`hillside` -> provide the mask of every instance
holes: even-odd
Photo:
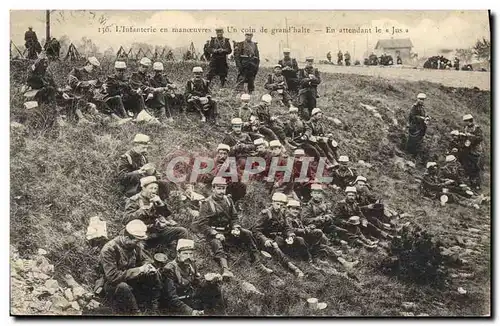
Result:
[[[228,315],[311,315],[305,307],[305,298],[316,297],[329,304],[321,315],[364,316],[398,316],[401,310],[401,302],[409,301],[417,303],[416,313],[444,316],[484,315],[490,312],[490,207],[484,206],[479,210],[451,205],[444,207],[421,197],[415,177],[422,175],[425,162],[417,162],[416,168],[407,166],[403,169],[394,163],[398,156],[410,160],[400,149],[405,140],[407,115],[417,93],[427,93],[428,113],[432,118],[425,141],[429,151],[429,159],[443,161],[450,130],[460,129],[462,114],[472,113],[485,132],[485,170],[483,193],[490,194],[490,92],[446,87],[430,82],[395,81],[367,76],[336,74],[323,74],[318,105],[326,114],[342,121],[341,127],[333,131],[340,153],[349,156],[352,162],[364,161],[373,164],[371,168],[356,164],[359,173],[366,176],[376,191],[395,209],[410,214],[405,220],[424,227],[448,246],[455,246],[457,234],[475,241],[477,246],[461,254],[468,262],[459,271],[475,274],[472,279],[453,278],[445,289],[404,283],[381,273],[376,265],[384,256],[383,250],[374,253],[361,249],[351,255],[360,259],[359,274],[362,284],[359,288],[340,277],[322,274],[301,262],[297,263],[307,274],[305,280],[299,281],[275,263],[269,263],[280,275],[287,287],[269,279],[261,279],[249,265],[246,254],[234,257],[229,261],[236,275],[252,283],[266,295],[262,298],[247,297],[234,283],[224,285]],[[106,122],[94,125],[46,128],[53,122],[43,118],[44,107],[28,113],[22,107],[22,97],[18,90],[24,67],[11,66],[11,122],[21,122],[25,127],[11,128],[11,230],[11,246],[17,249],[21,257],[29,257],[42,248],[49,252],[47,256],[54,265],[56,279],[61,279],[65,273],[71,273],[79,283],[91,287],[96,279],[98,249],[89,247],[84,238],[90,216],[99,215],[108,222],[108,234],[111,239],[123,226],[121,222],[123,203],[117,182],[117,158],[129,148],[134,135],[139,132],[151,135],[154,145],[150,154],[151,161],[161,164],[172,151],[181,150],[190,153],[209,153],[221,141],[228,125],[231,110],[237,103],[237,96],[226,89],[216,92],[223,124],[219,127],[179,118],[167,126],[111,125]],[[245,203],[243,225],[248,225],[271,199],[263,196],[259,185],[251,185]],[[193,63],[177,63],[166,67],[170,78],[183,89]],[[201,241],[197,255],[202,273],[219,270]],[[262,67],[256,79],[257,90],[251,101],[255,104],[263,93],[264,79],[271,69]],[[63,82],[71,67],[52,67],[59,82]],[[376,107],[382,118],[377,118],[359,103]],[[236,73],[231,69],[228,85],[235,85]],[[177,218],[187,227],[191,220],[184,214]],[[331,200],[341,198],[341,194],[330,192],[328,196]],[[457,287],[467,288],[467,295],[458,295]],[[104,63],[103,70],[109,69],[109,64]]]

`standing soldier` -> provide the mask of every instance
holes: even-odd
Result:
[[[123,218],[126,223],[137,218],[142,221],[147,225],[148,238],[147,243],[150,247],[159,244],[164,244],[170,247],[175,247],[177,240],[181,238],[188,238],[188,231],[183,227],[179,227],[175,221],[171,218],[171,212],[165,203],[158,195],[159,185],[155,176],[149,176],[141,178],[140,183],[142,188],[141,192],[127,199]]]
[[[300,256],[308,261],[312,260],[311,256],[305,242],[304,238],[296,236],[292,229],[292,225],[285,215],[285,209],[288,199],[286,195],[282,193],[277,192],[272,195],[272,205],[260,212],[259,219],[255,228],[255,237],[260,247],[266,249],[271,248],[276,255],[280,263],[291,270],[297,277],[304,277],[304,273],[289,260],[285,253]]]
[[[346,51],[345,55],[344,56],[345,65],[348,66],[350,66],[350,62],[351,58],[349,51]]]
[[[209,86],[209,81],[203,78],[202,79],[203,68],[196,66],[198,67],[193,67],[194,78],[188,80],[185,91],[185,97],[188,103],[188,109],[194,109],[201,114],[201,122],[206,122],[208,118],[208,120],[217,124],[216,116],[217,114],[217,106],[215,101],[211,99],[211,94]]]
[[[37,57],[37,53],[40,53],[42,49],[37,37],[36,32],[35,33],[30,25],[25,33],[24,39],[25,41],[25,46],[28,51],[28,59],[36,59]]]
[[[427,127],[430,118],[431,117],[427,116],[424,104],[424,100],[426,99],[426,95],[423,93],[419,93],[417,96],[417,102],[412,106],[409,117],[409,131],[407,145],[407,151],[415,156],[420,152],[424,137],[426,133]]]
[[[343,55],[341,51],[340,49],[337,55],[338,59],[337,60],[337,65],[342,65],[343,63]]]
[[[302,111],[301,113],[304,119],[304,120],[308,120],[311,114],[311,112],[316,106],[316,98],[320,96],[318,96],[317,87],[321,82],[321,78],[318,69],[313,67],[313,61],[314,61],[312,57],[306,57],[306,64],[305,68],[299,70],[298,74],[299,88],[299,107]]]
[[[234,277],[228,266],[226,251],[224,249],[224,244],[236,244],[244,246],[249,253],[253,263],[257,265],[258,270],[267,274],[273,273],[273,271],[265,267],[260,261],[260,254],[258,250],[251,231],[241,227],[235,206],[230,196],[225,195],[227,184],[225,179],[220,177],[215,177],[212,183],[213,194],[209,197],[201,202],[199,218],[195,223],[196,228],[205,236],[211,248],[215,258],[219,263],[223,272],[222,275],[224,279],[230,279]]]
[[[329,63],[330,61],[331,63],[332,56],[330,51],[329,50],[326,56],[326,57]]]
[[[454,63],[454,67],[456,71],[457,69],[457,72],[460,68],[460,60],[456,57],[455,56]]]
[[[80,68],[73,68],[69,74],[68,83],[72,90],[72,95],[77,98],[76,106],[74,111],[80,122],[87,122],[80,109],[80,106],[84,106],[90,111],[96,111],[96,105],[89,102],[93,96],[93,91],[98,85],[98,80],[93,77],[92,72],[96,69],[100,67],[100,63],[96,57],[89,57],[84,67]]]
[[[286,82],[286,79],[282,73],[282,68],[280,64],[275,65],[273,73],[268,75],[267,80],[264,86],[265,89],[269,90],[271,96],[277,97],[281,103],[287,107],[289,107],[291,98],[288,92],[288,86]]]
[[[172,107],[177,104],[180,100],[181,95],[175,93],[176,85],[170,81],[168,77],[163,73],[164,67],[162,62],[155,62],[153,65],[154,74],[150,77],[149,82],[151,88],[146,101],[147,106],[154,110],[154,115],[162,121],[167,118],[172,122]]]
[[[295,58],[290,58],[290,49],[286,48],[283,49],[284,59],[279,60],[278,64],[282,67],[283,74],[285,77],[289,91],[294,96],[298,93],[298,85],[297,74],[299,70],[297,62]]]
[[[203,55],[205,59],[205,61],[210,61],[210,54],[209,50],[210,42],[211,41],[207,40],[204,46],[203,51]]]
[[[479,190],[481,186],[481,159],[483,135],[481,127],[474,123],[473,117],[470,113],[463,116],[463,120],[466,125],[464,130],[465,138],[464,148],[463,146],[464,154],[464,162],[465,164],[464,169],[470,181],[471,185],[475,190]]]
[[[207,75],[207,79],[210,84],[215,76],[219,76],[221,84],[221,87],[224,87],[226,80],[228,72],[227,56],[232,53],[232,51],[229,39],[223,37],[223,28],[216,28],[216,37],[212,37],[208,46],[208,51],[210,54],[210,59],[209,70]]]
[[[258,48],[257,43],[252,41],[253,33],[245,33],[245,40],[236,44],[234,53],[236,65],[239,71],[236,88],[237,90],[241,90],[246,82],[247,84],[247,88],[249,95],[253,92],[255,88],[254,84],[254,80],[259,68],[260,61],[260,57]]]
[[[148,227],[141,221],[136,219],[129,222],[121,234],[105,244],[100,253],[99,261],[104,273],[104,288],[106,296],[111,303],[113,312],[118,313],[129,313],[136,314],[141,313],[138,305],[144,301],[149,304],[148,308],[154,312],[158,309],[161,287],[161,283],[156,269],[153,265],[153,261],[146,255],[140,242],[147,239],[146,231]]]

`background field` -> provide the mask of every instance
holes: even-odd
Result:
[[[432,116],[425,142],[429,152],[428,159],[443,161],[450,130],[461,128],[461,115],[471,112],[485,132],[485,167],[483,192],[490,194],[490,91],[448,87],[422,80],[417,82],[341,73],[323,73],[318,105],[326,114],[342,121],[341,127],[332,130],[339,144],[341,154],[347,154],[354,163],[363,160],[372,164],[372,169],[355,164],[359,172],[367,177],[374,188],[394,209],[411,215],[404,219],[426,228],[447,246],[456,246],[456,235],[474,240],[475,246],[460,253],[469,262],[455,271],[474,273],[471,279],[452,278],[444,289],[407,283],[386,276],[379,271],[378,264],[386,255],[385,251],[370,252],[360,249],[349,254],[360,259],[359,274],[362,285],[357,287],[340,277],[324,275],[300,262],[307,275],[305,281],[299,281],[273,262],[268,262],[280,275],[286,286],[270,279],[261,279],[249,264],[247,255],[235,255],[230,263],[237,276],[252,283],[265,294],[263,298],[248,296],[239,289],[237,282],[224,285],[228,315],[311,315],[305,307],[305,298],[316,297],[329,304],[322,315],[363,316],[399,316],[402,301],[411,301],[417,304],[416,313],[445,316],[486,315],[490,310],[490,207],[484,206],[479,210],[450,205],[444,208],[421,197],[415,177],[422,176],[424,162],[417,162],[416,168],[406,166],[403,170],[394,163],[398,157],[409,159],[400,149],[405,140],[408,111],[419,91],[427,94],[428,113]],[[117,185],[117,158],[128,149],[135,134],[141,132],[152,136],[154,145],[150,155],[152,161],[162,165],[168,155],[177,150],[192,153],[208,153],[214,149],[228,129],[228,118],[236,104],[238,95],[226,89],[216,91],[223,124],[219,127],[179,118],[172,124],[161,126],[124,125],[112,126],[105,122],[91,126],[46,127],[53,123],[42,116],[44,108],[28,113],[22,107],[23,100],[19,91],[25,68],[21,63],[11,65],[11,121],[23,123],[23,127],[11,128],[11,216],[10,243],[22,257],[29,257],[39,248],[46,249],[55,268],[55,278],[59,279],[66,273],[71,273],[78,282],[91,287],[96,277],[98,249],[89,247],[85,240],[86,227],[91,216],[99,215],[108,222],[108,231],[111,239],[122,228],[121,217],[124,203]],[[243,225],[250,225],[261,208],[270,203],[259,185],[250,185],[244,208]],[[192,63],[166,64],[168,76],[183,88],[192,68]],[[200,241],[198,255],[202,272],[218,271],[204,243]],[[270,68],[261,68],[256,81],[257,90],[251,101],[256,103],[264,92],[263,85]],[[51,67],[59,83],[64,82],[70,67],[65,64]],[[466,73],[489,77],[489,73],[469,72],[445,72],[463,76],[452,80],[466,80]],[[359,103],[375,106],[382,117],[377,119]],[[182,211],[177,218],[188,227],[190,219]],[[231,67],[229,85],[234,85],[237,76]],[[329,192],[328,200],[340,199],[342,194]],[[456,289],[461,286],[468,291],[467,295],[459,295]],[[331,67],[331,72],[345,72],[339,67]],[[103,71],[107,71],[111,62],[103,62]],[[433,76],[439,76],[442,71],[432,71]],[[379,68],[379,72],[396,70]],[[274,113],[284,110],[274,107]],[[416,70],[406,70],[412,75]],[[329,71],[322,65],[321,71]]]

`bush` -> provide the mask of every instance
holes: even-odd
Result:
[[[443,254],[442,256],[440,250],[441,242],[434,240],[432,235],[426,231],[418,229],[412,230],[405,229],[400,239],[396,238],[393,239],[390,250],[391,255],[381,263],[382,270],[386,273],[397,277],[402,280],[412,282],[421,285],[430,285],[440,287],[444,286],[448,277],[448,273]]]

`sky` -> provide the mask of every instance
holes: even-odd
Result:
[[[473,45],[478,38],[490,39],[489,19],[487,11],[345,11],[155,11],[83,11],[55,11],[51,13],[52,21],[51,28],[52,36],[57,38],[65,34],[76,43],[84,36],[93,40],[103,51],[112,46],[116,51],[122,44],[126,49],[134,42],[143,42],[155,45],[168,45],[173,48],[190,45],[191,40],[199,52],[206,40],[215,35],[214,28],[218,26],[225,28],[225,37],[238,41],[243,40],[244,34],[241,30],[245,28],[255,28],[254,41],[258,42],[262,58],[276,59],[283,47],[291,48],[293,56],[303,60],[307,56],[324,59],[326,52],[331,51],[333,56],[340,50],[350,52],[354,59],[363,59],[367,50],[371,52],[379,39],[396,38],[410,38],[414,46],[412,50],[421,57],[434,55],[441,49],[467,48]],[[24,33],[30,24],[41,39],[45,34],[45,11],[29,11],[13,10],[10,14],[11,38],[16,44],[23,44]],[[98,27],[109,26],[115,31],[116,26],[153,27],[157,29],[156,33],[100,33]],[[293,27],[300,29],[309,28],[312,33],[292,33],[270,35],[271,28]],[[209,28],[212,32],[184,33],[161,32],[160,28]],[[361,34],[346,34],[337,32],[340,28],[371,28],[371,33]],[[401,33],[392,35],[392,27],[400,29]],[[337,30],[336,33],[326,33],[326,27]],[[102,16],[106,17],[106,22],[101,25],[98,19]],[[236,28],[237,32],[228,32],[228,26]],[[260,32],[261,27],[268,28],[268,33]],[[375,33],[376,28],[380,29],[382,33]]]

